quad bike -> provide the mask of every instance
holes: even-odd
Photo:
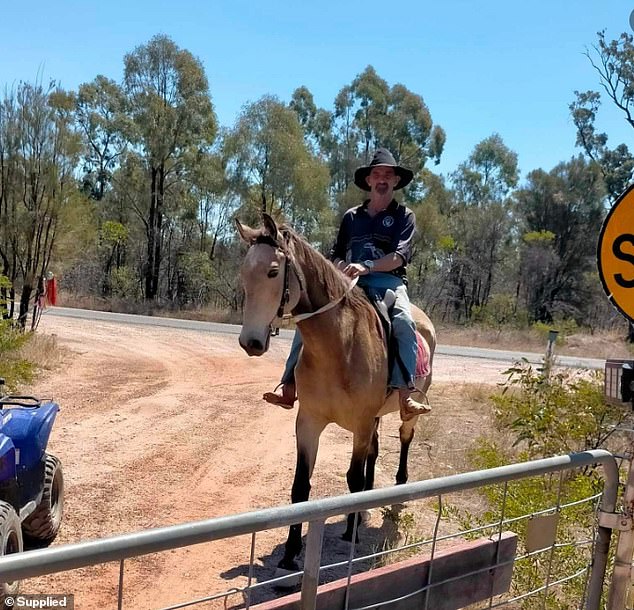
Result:
[[[19,396],[3,395],[4,380],[0,378],[0,556],[23,551],[25,547],[36,548],[45,546],[55,539],[61,525],[63,510],[63,475],[61,463],[58,458],[46,452],[47,443],[59,408],[58,404],[50,400],[42,400],[29,396]],[[17,593],[19,581],[0,584],[0,597]]]

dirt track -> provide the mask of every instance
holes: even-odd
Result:
[[[239,349],[236,336],[128,325],[44,316],[39,332],[55,334],[63,351],[63,365],[26,390],[36,395],[53,397],[62,407],[49,448],[63,460],[66,482],[65,522],[55,545],[218,516],[288,503],[294,464],[294,414],[265,404],[259,397],[276,385],[289,344],[278,339],[264,358],[250,359]],[[251,539],[242,538],[202,545],[127,561],[124,607],[138,609],[159,608],[246,584]],[[504,363],[437,357],[431,396],[434,413],[417,427],[435,431],[444,451],[461,450],[466,436],[471,436],[481,414],[467,401],[455,401],[458,392],[446,390],[471,380],[479,384],[500,382]],[[76,608],[115,608],[118,565],[105,565],[23,582],[22,592],[75,593]],[[311,498],[347,492],[345,476],[351,443],[348,433],[330,426],[322,437]],[[273,531],[257,537],[255,579],[270,577],[280,555],[286,531]],[[411,455],[414,476],[438,475],[442,470],[430,444],[416,446]],[[380,438],[384,453],[393,457],[398,448],[396,415],[385,417]],[[344,558],[348,547],[337,540],[344,525],[335,522],[327,533],[326,548],[333,558]],[[392,484],[393,472],[390,458],[379,461],[376,486]],[[385,536],[387,524],[376,516],[376,536]],[[225,607],[220,600],[197,608]],[[236,595],[229,605],[241,602]]]

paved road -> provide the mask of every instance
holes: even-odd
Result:
[[[214,333],[233,334],[240,334],[241,325],[227,324],[181,319],[106,312],[71,308],[56,307],[45,311],[45,315],[91,319],[115,323],[157,326],[176,328]],[[503,350],[447,345],[438,345],[436,353],[445,355],[512,362],[524,359],[533,364],[541,364],[544,354]],[[561,356],[557,356],[556,361],[558,365],[574,368],[596,369],[603,370],[606,360],[600,359]],[[280,339],[291,341],[293,334],[292,330],[280,330]]]

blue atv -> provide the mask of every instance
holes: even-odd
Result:
[[[21,552],[25,546],[32,548],[46,546],[56,537],[62,522],[64,481],[61,463],[58,458],[46,452],[47,443],[59,408],[58,404],[49,400],[39,400],[33,397],[3,395],[4,380],[0,379],[0,555]],[[17,594],[18,582],[0,584],[0,596]]]

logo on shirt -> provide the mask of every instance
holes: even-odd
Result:
[[[386,216],[383,220],[382,222],[383,226],[387,228],[391,227],[394,223],[394,218],[390,216]]]
[[[372,260],[377,260],[386,255],[381,249],[376,247],[372,242],[366,242],[363,248],[369,251],[369,255],[364,256]]]

